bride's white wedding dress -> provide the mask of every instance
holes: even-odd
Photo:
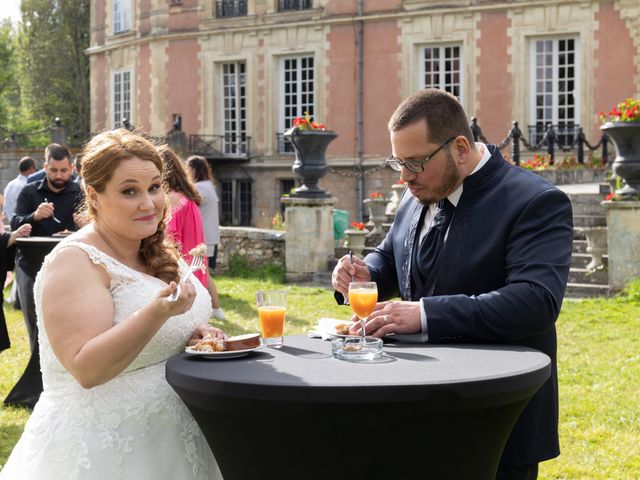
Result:
[[[196,281],[197,296],[192,308],[186,313],[169,319],[125,371],[105,384],[86,390],[65,370],[52,351],[42,322],[41,295],[41,276],[48,266],[46,260],[34,286],[38,320],[40,351],[44,391],[7,463],[0,473],[0,480],[135,480],[185,480],[189,479],[206,480],[222,478],[214,458],[204,437],[187,408],[165,380],[165,361],[182,350],[198,324],[205,323],[209,317],[210,301],[204,287]],[[115,309],[114,324],[119,323],[149,302],[166,284],[158,279],[133,270],[92,246],[81,242],[63,241],[54,251],[64,248],[80,248],[97,264],[102,265],[111,277],[110,289]],[[181,264],[183,274],[187,265]]]

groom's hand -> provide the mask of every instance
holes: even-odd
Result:
[[[392,333],[405,334],[413,334],[421,331],[421,305],[419,301],[389,301],[378,303],[372,313],[368,318],[365,326],[366,334],[379,338]],[[351,334],[360,335],[360,322],[354,317],[355,324],[350,329]]]
[[[334,289],[342,294],[346,299],[348,296],[348,291],[349,283],[354,281],[361,282],[371,281],[371,276],[367,265],[363,260],[356,256],[345,255],[338,262],[332,273],[332,285]]]

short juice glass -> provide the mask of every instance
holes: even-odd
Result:
[[[278,348],[283,345],[283,335],[286,310],[286,290],[271,290],[269,291],[256,291],[256,298],[258,310],[260,331],[263,339],[263,344],[270,347]]]

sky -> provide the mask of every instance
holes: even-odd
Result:
[[[0,19],[10,17],[14,23],[19,20],[20,12],[20,0],[0,0]]]

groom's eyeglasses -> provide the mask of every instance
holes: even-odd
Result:
[[[456,138],[455,136],[448,139],[429,155],[425,159],[418,161],[403,161],[392,155],[386,159],[386,164],[395,171],[400,171],[403,166],[412,173],[420,173],[424,171],[424,166],[438,153]]]

